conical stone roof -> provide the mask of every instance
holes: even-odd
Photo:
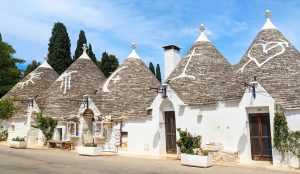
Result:
[[[149,90],[150,87],[159,87],[160,83],[140,58],[137,54],[135,50],[135,46],[133,43],[132,51],[125,61],[114,71],[106,81],[102,87],[99,91],[96,97],[97,99],[96,104],[100,111],[103,116],[109,116],[116,117],[129,118],[146,117],[146,109],[150,106],[154,99],[157,94],[154,90]]]
[[[84,95],[88,95],[89,96],[94,95],[99,85],[102,85],[106,78],[101,71],[88,56],[86,52],[87,47],[84,43],[84,51],[82,55],[62,74],[59,77],[44,93],[41,100],[43,101],[42,108],[42,112],[47,115],[58,118],[65,118],[72,117],[77,115]]]
[[[205,105],[212,104],[216,104],[220,101],[224,101],[235,100],[240,99],[242,95],[242,91],[236,90],[236,86],[241,84],[235,80],[232,66],[230,64],[207,38],[204,33],[205,28],[202,24],[200,28],[201,32],[199,37],[180,63],[176,67],[169,77],[168,81],[169,85],[176,93],[183,102],[193,108],[197,108]]]
[[[50,87],[50,86],[58,77],[59,76],[51,66],[47,63],[47,59],[45,57],[45,60],[42,64],[16,84],[3,98],[14,98],[27,100],[30,98],[34,98],[42,94],[46,89]]]
[[[266,11],[266,22],[263,28],[257,35],[245,54],[236,66],[236,74],[246,82],[250,82],[254,76],[257,76],[257,80],[268,92],[275,100],[276,103],[285,108],[300,108],[300,54],[297,50],[270,21],[270,15],[269,11]],[[256,94],[259,95],[259,90]]]
[[[21,102],[21,100],[25,100],[34,99],[36,100],[37,97],[41,96],[44,91],[48,89],[51,85],[58,77],[59,76],[55,71],[47,62],[47,57],[45,57],[45,61],[38,67],[19,82],[5,95],[1,98],[13,98],[17,100],[14,103],[16,110],[13,115],[14,118],[27,118],[27,116],[28,102]]]

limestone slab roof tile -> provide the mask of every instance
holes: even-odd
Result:
[[[240,61],[235,67],[236,73],[242,79],[247,82],[251,81],[252,77],[256,74],[257,80],[268,92],[275,100],[275,102],[286,109],[293,108],[300,108],[300,53],[283,35],[273,24],[271,25],[269,10],[266,13],[266,22],[263,28],[258,34]]]
[[[58,79],[45,91],[39,101],[42,105],[41,109],[44,114],[54,117],[60,118],[65,118],[72,117],[75,115],[77,115],[84,95],[88,95],[89,96],[94,95],[99,86],[102,85],[106,78],[101,71],[88,56],[86,53],[86,46],[83,46],[84,51],[81,57],[76,60],[64,73],[60,75]]]
[[[204,33],[204,27],[205,26],[201,25],[201,34],[192,47],[177,66],[171,74],[168,79],[170,87],[174,90],[183,102],[191,107],[198,108],[204,105],[216,104],[220,101],[226,101],[237,100],[241,99],[243,92],[242,90],[236,90],[238,86],[242,84],[235,77],[232,66],[230,64],[207,38]]]
[[[127,118],[135,118],[144,117],[147,115],[146,110],[151,104],[156,96],[157,95],[155,91],[148,89],[151,87],[159,87],[160,83],[159,82],[149,69],[139,57],[135,50],[135,45],[133,45],[133,49],[128,57],[110,76],[95,96],[96,100],[94,100],[96,104],[103,116],[107,116]]]

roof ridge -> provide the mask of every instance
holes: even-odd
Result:
[[[87,50],[88,48],[86,44],[83,44],[83,48],[82,46],[83,51],[82,55],[77,59],[90,59],[90,58],[87,53]]]
[[[47,61],[48,59],[47,55],[44,56],[44,61],[38,68],[44,67],[42,68],[48,68],[53,69],[48,63]]]
[[[265,13],[266,22],[265,23],[261,30],[270,29],[277,29],[273,24],[270,19],[271,13],[270,15],[270,10],[266,10]]]
[[[131,53],[128,55],[126,59],[131,58],[141,59],[135,50],[136,48],[136,44],[134,43],[133,42],[131,46],[132,49]]]
[[[200,28],[200,32],[201,32],[199,36],[195,42],[195,43],[200,42],[210,42],[210,40],[206,37],[205,32],[205,28],[204,24],[201,24],[199,30]]]

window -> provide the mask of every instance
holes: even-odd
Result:
[[[68,135],[73,136],[79,136],[79,122],[78,122],[71,121],[67,123],[67,125]]]
[[[101,136],[102,131],[102,127],[103,127],[102,123],[98,121],[94,121],[93,124],[93,130],[94,132],[92,133],[96,136]]]
[[[107,132],[106,127],[105,127],[103,122],[101,121],[94,121],[93,124],[93,134],[96,136],[102,137],[106,137],[107,136]]]

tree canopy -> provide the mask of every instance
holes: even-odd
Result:
[[[97,63],[98,66],[106,77],[109,77],[111,73],[115,71],[118,67],[119,66],[119,62],[115,55],[110,54],[109,56],[107,52],[103,52],[102,55],[101,61]]]
[[[156,78],[161,82],[162,79],[161,78],[160,66],[161,65],[157,64],[156,69]]]
[[[77,46],[75,50],[75,53],[73,57],[73,62],[76,60],[82,55],[83,51],[82,46],[83,48],[83,44],[87,44],[87,40],[85,34],[86,33],[82,30],[80,30],[79,37],[77,41]]]
[[[154,77],[156,75],[155,70],[155,68],[152,62],[149,63],[149,67],[150,71],[154,74]]]
[[[21,71],[17,68],[16,64],[19,63],[23,63],[26,61],[14,57],[15,51],[12,46],[5,42],[1,41],[0,42],[0,98],[12,88],[21,78]],[[2,40],[2,36],[0,39]]]
[[[29,65],[28,63],[26,70],[24,72],[24,78],[26,76],[33,71],[39,66],[41,65],[41,63],[36,61],[37,60],[33,60]]]
[[[95,54],[93,53],[92,46],[93,45],[89,44],[88,49],[88,55],[95,64],[97,64],[97,60]]]
[[[58,22],[56,23],[55,23],[53,28],[52,30],[52,34],[49,40],[48,49],[48,62],[52,67],[58,74],[62,74],[70,65],[72,61],[71,56],[71,51],[70,53],[71,45],[70,40],[68,35],[67,30],[63,23]]]

